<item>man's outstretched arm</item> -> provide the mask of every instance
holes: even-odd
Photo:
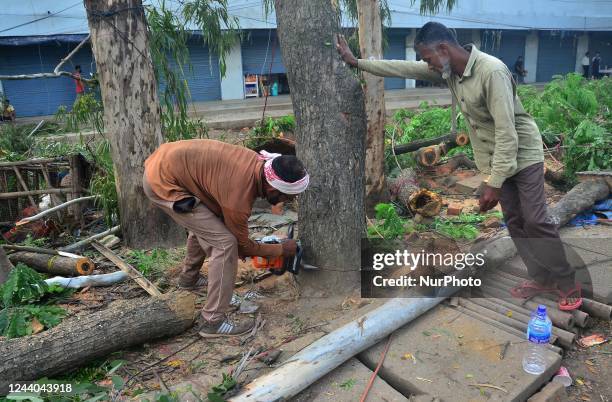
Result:
[[[357,59],[352,53],[343,35],[337,35],[336,42],[336,48],[344,62],[352,66],[368,72],[375,75],[385,77],[396,77],[429,81],[439,83],[446,82],[442,79],[441,74],[429,69],[427,63],[420,61],[390,60],[373,60]]]

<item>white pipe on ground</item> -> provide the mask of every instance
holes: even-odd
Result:
[[[96,287],[99,286],[109,286],[126,280],[130,277],[124,272],[120,271],[108,274],[105,274],[82,276],[67,278],[58,276],[45,280],[48,285],[55,284],[63,287],[72,288],[84,288],[88,286]]]
[[[398,298],[392,299],[383,305],[321,338],[298,353],[278,368],[246,385],[241,393],[229,399],[228,402],[261,402],[285,400],[295,395],[352,357],[375,344],[396,330],[432,308],[444,300],[444,297],[426,298]]]

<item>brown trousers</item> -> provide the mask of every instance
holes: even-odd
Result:
[[[173,211],[173,202],[165,201],[159,198],[151,189],[147,181],[143,178],[144,192],[154,205],[160,208],[177,223],[188,230],[187,249],[181,276],[187,283],[191,280],[196,281],[205,258],[209,256],[208,275],[208,285],[207,300],[201,314],[206,321],[213,322],[221,320],[228,309],[232,296],[237,273],[238,252],[237,241],[235,237],[227,228],[222,221],[203,204],[199,202],[190,212],[180,213]]]
[[[569,264],[556,225],[548,218],[544,188],[544,180],[543,163],[537,163],[521,170],[513,176],[505,180],[501,190],[501,205],[508,229],[515,245],[528,270],[529,275],[539,283],[547,283],[556,282],[562,290],[566,291],[573,288],[575,284],[575,269]]]

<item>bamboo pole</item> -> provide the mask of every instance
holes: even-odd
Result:
[[[94,241],[102,238],[108,235],[118,233],[120,230],[120,224],[108,230],[97,234],[96,234],[73,244],[63,247],[59,250],[64,251],[75,251],[89,244]]]
[[[18,167],[14,166],[13,165],[13,170],[20,184],[25,192],[29,192],[30,191],[20,172]],[[34,208],[38,208],[37,204],[34,200],[31,194],[28,194],[27,196],[31,204]]]
[[[71,193],[71,189],[55,188],[50,189],[34,190],[13,192],[5,193],[0,193],[0,199],[12,199],[19,198],[25,196],[37,195],[50,194],[62,194]]]

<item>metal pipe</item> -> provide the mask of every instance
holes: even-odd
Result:
[[[291,359],[275,370],[247,384],[242,392],[227,401],[231,402],[266,401],[286,400],[297,394],[353,356],[372,346],[393,332],[432,308],[445,299],[437,296],[437,298],[394,298],[383,305],[321,338],[295,355]]]

